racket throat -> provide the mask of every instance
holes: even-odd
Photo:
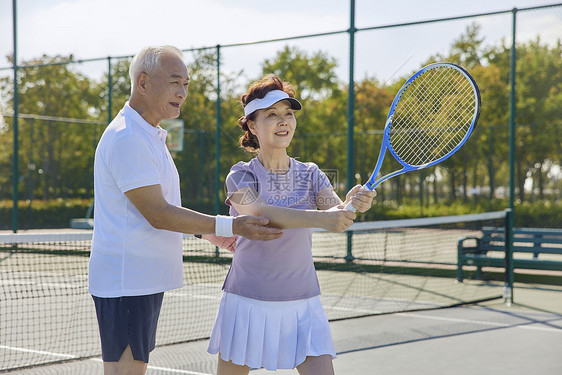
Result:
[[[383,182],[398,175],[402,174],[410,170],[402,169],[388,174],[373,182],[369,182],[364,185],[367,189],[372,190],[373,190],[379,185]]]

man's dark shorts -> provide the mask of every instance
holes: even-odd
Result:
[[[103,362],[118,362],[127,346],[130,345],[134,359],[148,363],[150,351],[154,350],[157,325],[164,293],[152,294],[154,295],[136,296],[129,296],[113,298],[102,298],[93,296],[101,339]]]

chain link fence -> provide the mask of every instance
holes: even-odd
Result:
[[[225,212],[223,180],[232,164],[253,157],[238,147],[239,131],[236,120],[243,114],[239,100],[249,83],[268,73],[273,73],[292,83],[305,108],[298,113],[298,129],[289,153],[303,161],[312,161],[330,172],[335,187],[342,197],[349,187],[366,180],[375,164],[388,108],[399,87],[415,71],[433,61],[448,61],[462,65],[473,75],[481,89],[483,108],[478,126],[467,145],[452,158],[441,165],[419,172],[396,177],[379,186],[376,206],[364,219],[376,219],[401,206],[415,207],[415,216],[447,215],[458,205],[471,212],[503,209],[514,203],[516,226],[560,227],[561,218],[562,164],[562,3],[545,6],[401,24],[378,26],[368,25],[364,17],[347,30],[282,39],[183,50],[191,76],[188,99],[180,117],[185,122],[184,147],[174,155],[181,179],[184,204],[191,208],[210,213]],[[58,202],[74,216],[91,215],[90,205],[93,198],[93,155],[98,140],[108,122],[122,107],[130,92],[128,66],[131,56],[109,57],[79,61],[71,56],[44,56],[36,60],[0,70],[1,111],[3,120],[0,124],[0,202],[1,229],[46,226],[49,220],[41,217],[41,209],[51,213],[48,202]],[[396,168],[384,161],[383,173]],[[514,147],[513,161],[509,158],[511,143]],[[68,222],[63,213],[60,225]],[[14,201],[20,202],[14,214]],[[511,47],[515,35],[516,51]],[[363,2],[357,1],[357,13]],[[515,82],[512,94],[511,76]]]

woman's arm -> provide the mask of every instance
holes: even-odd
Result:
[[[331,209],[335,207],[343,208],[345,206],[339,197],[331,187],[326,187],[319,191],[317,198],[317,208],[320,210],[327,210]]]
[[[251,187],[242,187],[232,194],[229,199],[230,202],[237,212],[241,214],[269,218],[269,225],[282,229],[297,228],[322,228],[334,232],[342,232],[350,226],[355,218],[355,213],[343,210],[331,211],[305,210],[282,207],[267,204],[259,195],[257,191]]]

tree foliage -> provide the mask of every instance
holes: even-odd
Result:
[[[103,125],[60,121],[55,118],[72,118],[104,123],[122,107],[130,94],[129,59],[113,60],[111,75],[111,108],[109,108],[108,74],[97,81],[86,77],[66,63],[73,56],[45,56],[25,64],[41,64],[19,70],[19,108],[21,113],[49,116],[50,120],[21,118],[19,122],[20,196],[45,199],[63,197],[89,198],[93,196],[92,172],[94,148],[103,130]],[[485,47],[479,25],[473,23],[452,43],[448,53],[431,56],[425,63],[445,60],[462,65],[471,73],[479,85],[483,104],[478,125],[468,144],[454,157],[423,173],[405,175],[391,180],[379,188],[379,200],[398,200],[421,197],[424,202],[462,198],[466,201],[471,188],[485,199],[493,198],[499,187],[508,185],[508,165],[510,66],[510,48],[503,45]],[[191,78],[187,100],[180,117],[185,123],[184,150],[174,156],[181,178],[183,198],[195,209],[202,208],[211,211],[216,189],[216,145],[217,125],[220,131],[219,194],[224,199],[223,183],[230,166],[240,160],[249,160],[252,156],[239,148],[238,139],[241,133],[236,123],[242,114],[240,98],[249,83],[243,80],[244,72],[220,72],[220,117],[217,119],[217,58],[215,50],[194,51],[189,68]],[[559,197],[562,136],[562,43],[550,46],[538,39],[517,46],[516,101],[516,172],[518,197],[521,201]],[[272,57],[262,61],[260,76],[272,73],[293,84],[304,109],[297,113],[298,127],[290,152],[302,161],[313,161],[325,170],[336,171],[342,190],[346,186],[347,96],[347,83],[339,80],[336,74],[337,60],[323,51],[307,51],[286,45]],[[369,76],[355,82],[355,166],[358,183],[365,181],[375,164],[389,107],[395,94],[407,77],[403,76],[384,84]],[[11,198],[12,118],[4,116],[6,125],[0,131],[0,198]],[[13,97],[13,83],[10,78],[0,78],[0,94],[5,100],[3,112],[7,114]],[[396,169],[393,164],[384,164],[382,173]],[[534,189],[529,193],[528,186],[531,182]]]

